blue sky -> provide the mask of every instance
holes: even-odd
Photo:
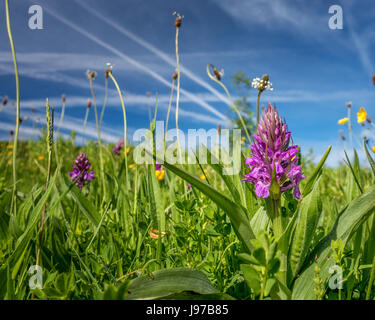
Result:
[[[225,126],[229,106],[223,91],[206,76],[206,64],[211,63],[225,71],[223,81],[236,97],[230,76],[240,70],[252,78],[268,73],[275,90],[262,95],[262,103],[274,102],[280,113],[287,121],[296,143],[301,144],[303,151],[313,148],[318,157],[330,143],[335,147],[328,163],[334,164],[342,158],[342,144],[338,136],[338,119],[346,116],[346,102],[352,101],[353,118],[361,106],[365,107],[370,117],[375,115],[375,89],[370,78],[375,71],[375,5],[373,0],[347,1],[247,0],[179,0],[119,0],[103,1],[97,0],[33,1],[11,1],[11,21],[21,80],[21,116],[31,118],[21,124],[21,138],[37,137],[32,119],[44,119],[44,102],[47,96],[56,108],[57,122],[61,106],[61,95],[65,94],[67,99],[66,116],[60,132],[67,135],[73,128],[80,137],[88,98],[91,97],[86,73],[87,69],[98,71],[98,76],[94,81],[99,110],[104,98],[104,71],[107,62],[114,64],[113,73],[124,93],[127,107],[129,136],[137,129],[149,127],[148,106],[154,105],[156,92],[159,96],[158,119],[163,120],[166,116],[170,91],[171,76],[175,69],[175,32],[173,11],[184,15],[179,40],[180,61],[182,65],[181,82],[180,128],[184,130],[191,128],[216,128],[218,122]],[[0,8],[3,17],[0,32],[0,96],[15,100],[15,84],[8,37],[6,32],[4,6],[2,1]],[[113,84],[109,83],[109,103],[104,117],[103,140],[115,143],[122,135],[122,113],[119,99]],[[0,139],[9,139],[9,130],[14,127],[14,108],[11,102],[0,114]],[[31,30],[28,26],[28,9],[33,3],[43,7],[43,30]],[[344,24],[342,30],[330,30],[328,7],[334,4],[342,5]],[[94,112],[91,108],[87,133],[89,138],[96,138]],[[355,132],[359,136],[364,133],[371,138],[371,134],[355,124]],[[254,88],[249,94],[254,107],[257,93]],[[170,123],[174,125],[174,105]]]

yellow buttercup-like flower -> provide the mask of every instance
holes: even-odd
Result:
[[[375,146],[374,147],[373,145],[372,150],[375,154]]]
[[[338,119],[338,124],[342,125],[347,123],[349,119],[346,117],[347,118],[343,118],[339,120]]]
[[[129,170],[130,169],[134,167],[134,164],[129,164],[128,168],[129,166]]]
[[[7,146],[7,149],[13,149],[13,144],[12,146],[11,144]]]
[[[203,173],[200,177],[201,180],[206,180],[206,177]]]
[[[362,123],[362,122],[366,121],[367,117],[367,113],[365,109],[363,108],[365,107],[361,107],[359,112],[357,113],[357,117],[358,123]]]
[[[246,139],[247,138],[243,137],[241,139],[241,144],[245,143]]]
[[[38,160],[41,161],[45,158],[43,157],[45,156],[41,155],[39,157],[38,155]]]
[[[161,181],[164,179],[165,175],[165,170],[155,170],[155,174],[158,180]]]

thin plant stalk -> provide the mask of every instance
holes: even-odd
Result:
[[[174,90],[175,84],[175,80],[176,79],[172,78],[172,83],[170,96],[168,108],[166,119],[165,135],[164,140],[164,145],[166,145],[166,140],[168,128],[168,124],[169,120],[170,111],[172,103]]]
[[[208,64],[207,67],[207,73],[211,80],[212,80],[220,85],[224,90],[228,97],[233,108],[237,114],[239,118],[246,135],[249,142],[250,143],[251,143],[251,139],[249,133],[247,129],[243,118],[240,113],[231,96],[225,85],[220,81],[215,78],[210,72],[209,67],[210,69],[210,64]]]
[[[108,78],[106,75],[105,80],[105,94],[102,108],[100,117],[99,126],[100,131],[102,127],[103,116],[104,118],[104,113],[106,108],[108,97]]]
[[[367,289],[366,294],[366,300],[368,300],[370,299],[371,291],[373,285],[375,274],[375,256],[374,254],[370,276],[370,278]]]
[[[176,49],[176,62],[177,82],[176,105],[176,133],[177,143],[178,153],[180,161],[181,164],[182,162],[182,157],[180,148],[179,135],[178,119],[179,115],[179,108],[180,88],[180,71],[179,56],[178,45],[179,27],[176,27],[175,47]]]
[[[92,97],[93,101],[94,109],[96,124],[97,134],[99,147],[99,151],[101,178],[103,182],[104,199],[105,197],[106,199],[106,184],[104,178],[104,177],[103,156],[102,151],[101,137],[99,123],[95,94],[93,87],[93,77],[89,77],[89,82],[90,90]]]
[[[58,136],[61,126],[62,125],[64,116],[66,103],[64,99],[62,105],[62,111],[60,117],[58,126],[56,134],[56,138]]]
[[[258,92],[256,106],[256,121],[257,121],[256,123],[257,127],[259,123],[260,111],[259,113],[259,108],[260,100],[261,92],[259,89]]]
[[[88,107],[87,105],[86,110],[83,126],[82,139],[82,144],[86,143],[85,142],[85,131],[87,123],[90,107]]]
[[[51,112],[48,99],[47,98],[46,105],[46,111],[47,133],[47,144],[48,160],[48,164],[46,181],[45,190],[47,190],[49,185],[51,169],[52,157],[53,134],[53,109],[51,114]],[[41,225],[39,233],[39,244],[37,252],[36,261],[36,265],[39,265],[40,255],[42,244],[42,236],[44,228],[44,224],[46,211],[46,203],[43,208],[41,220]]]
[[[128,168],[127,149],[127,127],[126,110],[124,101],[122,93],[118,84],[116,80],[112,74],[112,72],[108,72],[109,76],[112,80],[118,92],[120,99],[123,112],[124,128],[124,147],[125,153],[124,151],[125,156],[125,160],[126,180],[126,187],[128,191],[129,189],[129,185]]]
[[[9,38],[12,54],[15,74],[16,86],[16,127],[14,135],[12,168],[13,170],[13,187],[11,205],[11,211],[10,209],[11,214],[16,215],[17,211],[16,200],[17,190],[16,181],[17,183],[16,166],[16,159],[18,139],[20,119],[20,94],[19,77],[15,49],[11,31],[10,21],[9,6],[9,1],[5,0],[6,16],[6,20],[7,30]]]
[[[348,107],[348,124],[349,138],[351,149],[353,149],[353,136],[351,120],[351,109],[352,108]]]

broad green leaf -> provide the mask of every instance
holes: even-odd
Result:
[[[212,154],[208,148],[203,145],[202,144],[202,148],[207,152],[207,159],[208,165],[212,167],[220,176],[223,180],[225,184],[230,192],[232,196],[233,201],[238,204],[241,204],[241,199],[240,194],[233,182],[233,180],[231,176],[223,174],[223,166]]]
[[[247,218],[244,213],[244,208],[235,203],[206,183],[193,176],[187,172],[182,170],[179,168],[166,162],[163,164],[166,168],[188,182],[193,186],[197,188],[207,196],[219,206],[223,210],[224,210],[229,217],[236,233],[240,240],[248,251],[252,251],[253,247],[250,240],[255,238],[254,232],[251,229],[249,220]]]
[[[304,187],[302,193],[303,196],[306,196],[312,189],[314,185],[316,180],[318,179],[322,172],[322,168],[331,150],[332,146],[329,146],[326,151],[322,158],[315,169],[314,170],[310,177],[307,179]]]
[[[260,273],[256,270],[250,265],[245,264],[241,264],[241,270],[248,286],[254,293],[257,296],[260,292],[261,288],[261,284]]]
[[[329,272],[329,268],[335,264],[334,259],[330,257],[331,251],[331,241],[339,238],[346,244],[350,238],[350,237],[375,209],[375,188],[372,188],[351,203],[338,217],[332,230],[329,235],[322,239],[307,258],[298,278],[296,280],[293,287],[293,294],[291,298],[301,300],[315,298],[314,289],[314,262],[314,257],[317,256],[317,262],[320,268],[320,277],[326,282],[330,276]]]
[[[321,212],[322,208],[320,196],[319,183],[320,179],[318,179],[315,184],[313,190],[305,197],[301,200],[297,214],[297,218],[290,248],[289,253],[289,265],[292,274],[292,278],[294,278],[300,268],[301,268],[306,257],[315,233]]]
[[[260,207],[257,211],[252,218],[250,222],[250,225],[255,234],[257,235],[262,232],[266,230],[269,224],[270,220],[264,208],[265,207]]]
[[[216,294],[220,292],[216,289],[215,289],[204,274],[200,271],[186,268],[175,268],[171,269],[166,269],[153,272],[150,276],[147,275],[131,280],[127,289],[128,293],[126,297],[127,300],[145,300],[160,299],[175,294],[186,292],[193,292],[197,294]]]
[[[97,208],[85,197],[83,195],[81,191],[77,188],[73,187],[72,189],[71,187],[70,193],[76,201],[79,207],[82,212],[86,217],[93,225],[95,227],[99,226],[98,225],[100,220],[100,216],[98,212],[97,213]]]

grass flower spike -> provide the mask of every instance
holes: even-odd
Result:
[[[87,155],[84,153],[80,153],[77,157],[73,166],[73,170],[72,172],[68,172],[71,181],[72,181],[76,180],[76,184],[79,189],[82,190],[83,186],[88,183],[92,181],[95,178],[94,171],[89,171],[91,164],[88,159]]]
[[[268,198],[270,194],[271,183],[273,170],[275,170],[277,182],[280,188],[280,192],[284,192],[290,189],[294,189],[293,194],[295,198],[299,199],[301,195],[299,188],[299,183],[304,177],[301,171],[301,165],[298,165],[298,145],[289,146],[291,134],[288,130],[287,126],[279,116],[277,110],[269,104],[267,108],[264,112],[257,129],[257,133],[254,137],[256,141],[251,146],[252,153],[250,158],[247,158],[245,163],[250,167],[250,171],[243,180],[254,184],[257,197]]]
[[[357,119],[358,123],[362,123],[362,122],[366,121],[367,117],[367,113],[365,109],[363,108],[365,107],[361,107],[359,112],[357,114]]]

